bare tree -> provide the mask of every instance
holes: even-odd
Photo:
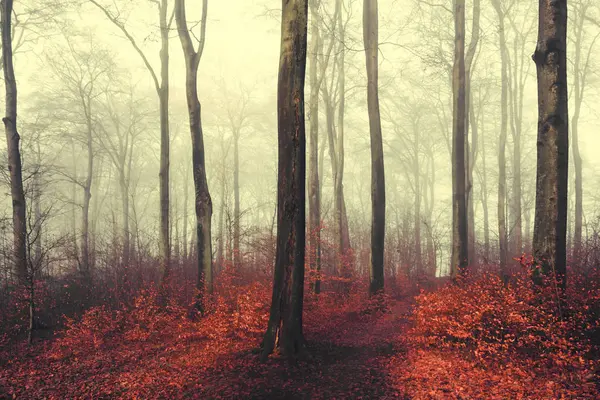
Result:
[[[384,286],[384,252],[385,230],[385,183],[383,149],[378,90],[378,7],[377,0],[364,0],[363,7],[363,37],[365,50],[367,77],[368,81],[367,94],[369,120],[371,143],[371,191],[372,213],[371,250],[371,269],[370,294],[374,294],[383,290]]]
[[[206,173],[204,142],[201,119],[201,106],[198,98],[197,85],[197,72],[203,53],[206,36],[206,25],[208,0],[203,0],[200,28],[200,34],[197,47],[193,43],[187,23],[185,8],[185,0],[176,0],[175,16],[179,38],[181,42],[186,64],[186,95],[188,107],[192,145],[192,163],[195,191],[196,231],[198,258],[198,271],[197,286],[198,294],[196,306],[200,312],[205,312],[205,296],[212,294],[213,288],[212,263],[211,224],[212,210],[212,202],[208,188]]]
[[[566,232],[567,210],[568,158],[568,103],[566,41],[567,43],[567,0],[539,0],[539,17],[538,40],[533,57],[537,70],[538,92],[537,180],[536,185],[536,200],[533,245],[534,258],[536,265],[540,266],[540,272],[557,279],[563,288],[566,284]]]
[[[581,258],[583,215],[583,177],[582,158],[580,153],[579,140],[579,123],[582,105],[591,68],[590,63],[591,56],[596,43],[600,35],[599,33],[592,37],[586,52],[584,46],[586,18],[592,6],[591,0],[582,0],[578,2],[574,2],[573,11],[573,37],[572,42],[574,46],[573,67],[573,72],[574,78],[572,90],[573,94],[569,97],[574,99],[573,104],[574,108],[571,121],[572,143],[572,148],[575,171],[575,210],[573,244],[573,261],[576,265],[581,263]]]
[[[499,44],[501,59],[501,121],[498,154],[498,205],[497,209],[498,217],[499,242],[500,262],[500,269],[504,279],[508,278],[507,266],[508,252],[508,243],[506,217],[506,157],[505,153],[508,125],[508,59],[505,30],[505,11],[500,0],[492,0],[492,4],[498,17],[499,23],[498,27],[499,39]]]
[[[13,6],[13,0],[3,0],[0,5],[2,56],[2,63],[5,87],[5,116],[3,120],[7,142],[8,158],[8,168],[10,175],[11,194],[13,213],[13,244],[14,270],[18,281],[21,285],[27,281],[27,236],[26,205],[23,185],[21,155],[19,146],[20,138],[17,128],[17,85],[13,62],[12,22]]]
[[[307,46],[308,0],[282,0],[281,41],[278,86],[278,169],[277,242],[275,268],[273,280],[273,291],[268,325],[262,344],[262,355],[263,361],[273,351],[277,342],[282,352],[293,358],[304,346],[302,323],[305,249],[305,215],[306,141],[304,116],[304,92]]]
[[[466,129],[466,98],[465,75],[465,0],[456,0],[454,8],[455,32],[454,62],[453,73],[453,88],[454,98],[452,154],[453,210],[453,239],[451,269],[453,278],[465,274],[468,263],[468,246],[467,242],[468,230],[466,199],[465,137]]]
[[[158,8],[161,43],[160,58],[160,79],[149,60],[119,16],[119,11],[113,12],[108,7],[101,5],[97,0],[88,0],[103,12],[108,19],[122,32],[140,57],[152,78],[159,101],[160,121],[160,141],[161,145],[160,158],[159,181],[160,211],[160,260],[163,284],[168,279],[170,267],[169,213],[169,147],[170,143],[169,134],[169,33],[173,18],[173,13],[168,19],[168,0],[160,0],[154,1]]]

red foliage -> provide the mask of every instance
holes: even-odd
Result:
[[[569,288],[563,295],[553,282],[541,286],[535,285],[528,273],[521,273],[506,286],[498,276],[491,275],[457,285],[449,285],[435,292],[422,294],[416,298],[416,308],[414,312],[414,327],[407,338],[407,343],[411,350],[408,359],[395,359],[391,365],[397,384],[412,398],[499,398],[594,398],[597,392],[593,380],[599,362],[594,358],[592,338],[600,331],[597,313],[600,308],[600,286],[584,286],[580,276],[572,276]]]

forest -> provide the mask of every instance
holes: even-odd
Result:
[[[1,53],[5,140],[1,141],[0,210],[0,399],[599,399],[600,389],[600,162],[597,158],[600,90],[600,2],[596,0],[227,0],[0,0]]]

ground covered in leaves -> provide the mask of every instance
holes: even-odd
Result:
[[[330,293],[307,296],[304,322],[307,347],[302,357],[293,364],[276,355],[263,364],[256,353],[267,321],[270,289],[267,281],[221,288],[209,314],[199,319],[190,318],[189,308],[173,304],[159,307],[155,290],[145,290],[131,304],[115,310],[98,307],[90,309],[80,319],[67,321],[67,327],[52,340],[39,341],[32,346],[7,344],[0,348],[0,398],[39,399],[91,398],[238,399],[305,399],[354,398],[459,399],[554,398],[576,399],[597,398],[598,386],[597,336],[599,332],[600,290],[580,289],[556,314],[555,305],[526,279],[516,281],[509,287],[491,275],[460,286],[450,286],[416,296],[381,296],[368,300],[360,289],[345,297]]]

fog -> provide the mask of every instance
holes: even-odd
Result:
[[[41,246],[48,249],[47,274],[57,276],[74,271],[80,259],[84,189],[89,163],[86,135],[86,112],[91,111],[94,159],[90,205],[90,234],[94,268],[108,270],[119,258],[124,219],[128,217],[134,261],[139,265],[153,265],[159,250],[159,199],[158,180],[160,145],[158,101],[150,72],[121,30],[91,3],[48,2],[48,6],[25,0],[14,3],[20,22],[14,29],[16,74],[19,91],[19,120],[26,192],[30,200],[37,186],[40,193],[38,217],[43,219]],[[445,1],[380,1],[379,84],[385,158],[387,207],[386,232],[386,265],[393,270],[414,270],[426,263],[438,276],[448,274],[451,249],[451,171],[453,19]],[[231,0],[209,3],[205,47],[197,74],[212,210],[213,259],[220,250],[231,260],[235,220],[233,136],[239,133],[239,195],[240,253],[247,266],[266,268],[272,264],[272,237],[275,225],[277,154],[277,110],[276,99],[280,33],[280,2]],[[362,2],[345,1],[342,16],[346,32],[343,47],[331,25],[335,1],[320,1],[322,50],[335,41],[324,80],[335,106],[340,99],[332,62],[345,49],[344,171],[343,186],[350,241],[358,271],[368,270],[370,218],[370,160],[364,49],[362,39]],[[498,141],[500,125],[500,55],[498,43],[498,17],[489,1],[482,2],[479,43],[474,56],[471,87],[471,131],[478,130],[472,188],[476,253],[480,263],[498,263],[497,189],[498,185]],[[510,93],[509,130],[506,144],[508,237],[513,236],[514,140],[520,140],[520,189],[523,247],[510,255],[530,251],[534,209],[537,113],[535,66],[531,59],[537,36],[537,7],[525,1],[502,2],[507,14],[505,31],[509,56]],[[194,253],[194,192],[185,87],[184,59],[173,21],[169,38],[170,133],[170,238],[173,263],[182,263]],[[570,2],[570,8],[589,3],[580,39],[572,34],[578,22],[569,22],[569,84],[576,73],[584,73],[585,89],[577,126],[583,166],[583,239],[592,239],[598,226],[598,109],[598,42],[600,11],[593,1]],[[160,40],[157,1],[98,2],[118,17],[158,75]],[[321,93],[319,117],[321,208],[324,270],[335,256],[333,182],[325,103]],[[6,251],[11,239],[11,201],[6,177],[2,238]],[[569,234],[572,238],[574,205],[573,160],[570,156]],[[186,10],[190,26],[200,19],[202,5],[189,2]],[[472,36],[472,4],[467,2],[467,47]],[[588,69],[573,71],[577,45]],[[81,106],[79,89],[90,89],[89,110]],[[340,131],[334,109],[333,134]],[[10,271],[9,256],[4,257],[3,270]],[[127,190],[128,210],[124,210],[123,190]],[[313,53],[309,20],[309,57]],[[126,167],[123,178],[119,174],[119,162]],[[523,88],[522,105],[518,104],[520,84]],[[307,109],[310,90],[307,77],[306,93]],[[571,95],[570,112],[576,108]],[[326,54],[316,55],[322,64]],[[416,224],[421,237],[415,238]]]

